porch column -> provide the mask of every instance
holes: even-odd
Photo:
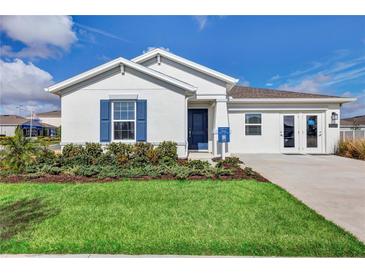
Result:
[[[227,105],[227,99],[216,99],[214,110],[214,114],[213,135],[213,152],[214,156],[219,156],[221,153],[221,148],[218,144],[218,127],[229,127],[229,123]],[[227,151],[227,146],[226,148],[226,153]]]

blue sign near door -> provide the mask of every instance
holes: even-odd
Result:
[[[218,127],[218,142],[221,143],[229,143],[230,141],[230,128],[228,127]]]

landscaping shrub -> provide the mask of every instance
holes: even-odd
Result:
[[[129,144],[122,143],[116,142],[112,142],[114,143],[109,144],[107,148],[107,153],[109,152],[111,155],[115,157],[115,160],[117,164],[121,166],[125,166],[130,165],[130,160],[132,159],[133,145]]]
[[[23,140],[18,138],[16,142],[23,142],[26,147],[15,145],[8,146],[6,156],[15,155],[15,160],[22,153],[26,153],[24,157],[19,159],[24,161],[20,164],[15,165],[17,170],[25,171],[28,174],[37,178],[46,174],[57,175],[81,176],[99,178],[166,178],[164,179],[175,178],[181,180],[190,178],[199,179],[200,177],[209,178],[214,178],[222,176],[233,176],[237,178],[248,176],[257,177],[256,173],[247,167],[244,171],[239,169],[241,161],[236,157],[228,157],[224,160],[219,160],[214,168],[208,161],[196,160],[178,160],[177,153],[177,144],[173,142],[165,141],[155,148],[152,144],[139,142],[135,144],[115,143],[111,143],[104,152],[100,144],[96,143],[87,143],[84,147],[80,145],[69,144],[64,147],[62,154],[57,154],[50,150],[45,143],[41,146],[38,144],[36,149],[31,149],[30,139]],[[15,168],[11,170],[7,167],[1,167],[0,172],[0,176],[7,176],[14,173]],[[4,161],[0,161],[1,166]]]
[[[55,144],[60,143],[61,139],[60,136],[38,136],[37,139],[42,142],[44,143],[51,144]]]
[[[146,165],[143,169],[144,172],[146,176],[154,177],[158,177],[166,173],[166,171],[165,167],[152,165]]]
[[[11,138],[8,138],[3,141],[4,150],[1,151],[1,161],[4,166],[16,172],[23,172],[26,166],[34,162],[35,160],[35,156],[39,149],[39,143],[30,138],[26,138],[22,133],[21,129],[17,128],[15,132],[15,136]]]
[[[149,163],[149,159],[148,155],[150,154],[153,149],[154,151],[153,145],[146,143],[138,142],[133,146],[132,155],[132,165],[136,167],[144,166],[145,165]]]
[[[233,171],[231,169],[221,168],[215,168],[214,173],[215,171],[215,174],[217,177],[222,176],[228,176],[233,175]]]
[[[175,166],[170,166],[168,169],[168,174],[170,174],[175,177],[175,178],[180,180],[187,179],[191,174],[191,170],[189,167],[185,166],[173,165]]]
[[[86,143],[85,146],[85,153],[86,155],[91,157],[95,159],[95,160],[102,155],[103,151],[101,144],[97,143]]]
[[[177,145],[175,142],[169,141],[164,141],[160,143],[156,149],[157,151],[158,157],[162,163],[169,164],[176,162],[177,158],[178,158],[177,151]]]
[[[72,158],[78,156],[82,154],[84,154],[85,150],[83,146],[82,145],[68,144],[64,146],[62,150],[62,156],[65,158]]]
[[[109,165],[111,166],[102,166],[100,169],[98,176],[98,178],[116,178],[120,177],[121,171],[120,173],[120,168],[116,167],[118,166],[113,166]]]
[[[356,140],[340,141],[338,145],[336,154],[342,156],[356,159],[365,160],[365,139],[359,139],[361,140]]]
[[[129,164],[131,163],[129,158],[128,157],[128,156],[122,154],[118,154],[116,157],[116,162],[117,160],[118,165],[123,166],[131,165]]]
[[[92,166],[80,166],[76,171],[75,169],[75,174],[81,176],[90,177],[95,176],[99,174],[101,170],[102,169],[98,166],[90,165]]]
[[[121,177],[130,178],[136,178],[144,176],[149,176],[145,174],[143,167],[132,167],[130,168],[123,168],[119,170],[119,173]]]
[[[94,163],[95,163],[95,165],[107,166],[108,165],[116,165],[118,164],[116,159],[115,155],[114,155],[108,151],[104,153],[103,153],[98,157]]]
[[[6,136],[0,136],[0,145],[3,145],[9,142],[9,140],[13,138],[14,137]]]
[[[208,161],[196,160],[189,160],[186,165],[189,167],[189,168],[202,170],[210,167],[210,165]]]
[[[251,176],[255,175],[255,173],[252,168],[248,167],[245,167],[244,169],[244,173],[245,172],[247,176]]]
[[[157,150],[153,148],[148,151],[147,152],[147,157],[149,161],[149,163],[153,164],[154,165],[159,163],[159,154]]]
[[[66,175],[69,175],[74,176],[80,174],[79,169],[80,171],[80,166],[79,166],[75,165],[77,166],[73,166],[65,167],[64,166],[63,171],[62,173]]]
[[[214,175],[213,168],[209,162],[208,161],[196,160],[190,160],[185,164],[190,170],[190,175],[197,176],[204,176],[211,177]]]
[[[49,149],[45,146],[44,146],[40,148],[38,154],[37,152],[36,160],[37,164],[54,164],[57,160],[58,157],[55,152]]]
[[[112,142],[107,146],[107,150],[115,156],[119,155],[123,155],[127,156],[128,159],[132,157],[131,156],[133,149],[133,145],[129,144],[122,143],[118,142]]]
[[[71,157],[65,157],[63,156],[61,161],[63,165],[68,166],[78,165],[83,166],[83,165],[87,166],[95,163],[95,159],[83,153],[78,155]]]
[[[238,157],[228,157],[224,160],[219,160],[216,165],[216,167],[220,168],[222,167],[226,168],[231,169],[239,168],[240,164],[243,163]]]
[[[60,167],[49,165],[44,165],[41,169],[40,171],[47,174],[56,175],[60,174],[62,170]]]
[[[39,172],[40,169],[38,165],[27,165],[24,171],[26,173],[35,173]]]

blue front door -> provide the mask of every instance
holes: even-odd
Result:
[[[192,150],[208,150],[208,109],[188,109],[188,148]]]

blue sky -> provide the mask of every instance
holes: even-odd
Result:
[[[344,108],[344,116],[365,114],[365,16],[124,16],[12,17],[0,18],[1,59],[1,113],[19,113],[18,105],[23,105],[23,113],[32,108],[37,111],[50,110],[59,106],[58,98],[45,94],[42,89],[50,84],[60,81],[120,56],[130,59],[153,47],[164,47],[174,53],[240,79],[241,83],[250,86],[358,97],[358,102],[350,104]]]

